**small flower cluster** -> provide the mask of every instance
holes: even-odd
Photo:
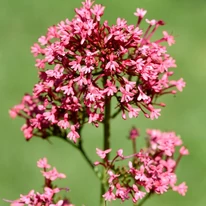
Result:
[[[173,71],[168,70],[172,67],[176,67],[175,60],[168,54],[165,46],[161,45],[162,42],[166,42],[170,45],[174,44],[174,38],[165,31],[163,31],[163,37],[154,41],[151,40],[156,30],[165,23],[161,20],[146,20],[148,27],[145,32],[139,28],[140,25],[147,10],[137,9],[134,14],[137,18],[137,25],[129,25],[125,19],[118,18],[115,25],[109,26],[107,20],[101,23],[100,21],[105,9],[102,5],[94,4],[89,0],[85,0],[81,9],[75,9],[76,14],[74,19],[62,21],[58,24],[50,27],[45,36],[41,36],[36,43],[32,46],[31,51],[36,58],[36,67],[38,68],[39,82],[34,87],[33,94],[24,96],[21,103],[10,110],[11,117],[19,116],[24,117],[27,123],[23,125],[22,129],[27,140],[34,136],[46,137],[57,130],[67,130],[67,137],[75,142],[80,136],[78,132],[80,126],[86,123],[93,123],[96,127],[104,118],[104,109],[106,104],[113,98],[116,102],[116,110],[122,113],[122,118],[126,119],[126,112],[130,118],[137,117],[141,110],[147,118],[154,119],[159,117],[161,109],[155,106],[164,107],[165,103],[157,103],[156,100],[159,96],[166,94],[176,94],[175,88],[181,92],[185,84],[182,78],[178,80],[169,80],[169,77],[173,75]]]
[[[187,191],[187,186],[184,182],[176,186],[177,181],[177,177],[175,173],[175,170],[182,156],[189,154],[188,150],[183,146],[180,137],[173,132],[162,132],[158,130],[147,130],[147,143],[148,147],[141,151],[132,155],[128,156],[124,156],[122,149],[118,150],[116,155],[111,161],[107,159],[107,154],[111,152],[111,149],[104,151],[97,149],[97,153],[100,158],[104,159],[104,163],[96,162],[95,161],[95,165],[103,165],[106,169],[108,176],[108,190],[103,196],[106,201],[112,201],[110,200],[120,199],[123,201],[127,200],[131,198],[134,203],[136,203],[141,199],[145,198],[146,195],[155,193],[158,194],[162,194],[166,192],[170,189],[177,191],[180,195],[184,196]],[[133,161],[129,161],[128,166],[120,166],[116,167],[115,164],[118,161],[127,159],[129,158],[133,158]],[[175,150],[177,146],[181,146],[179,153],[179,157],[175,160],[174,156]],[[134,131],[134,127],[132,130]]]
[[[20,195],[20,198],[16,200],[12,201],[6,200],[4,201],[11,202],[11,206],[22,206],[26,205],[31,206],[43,206],[41,205],[50,206],[74,206],[74,205],[70,203],[67,199],[54,201],[54,196],[62,190],[64,190],[68,191],[68,189],[66,188],[59,188],[55,186],[52,185],[52,182],[57,179],[59,179],[66,178],[65,174],[61,173],[58,172],[55,167],[53,169],[49,170],[48,170],[51,166],[47,163],[47,159],[45,158],[41,158],[37,163],[38,167],[44,169],[41,171],[45,179],[44,188],[44,192],[42,193],[36,192],[32,190],[26,195]]]

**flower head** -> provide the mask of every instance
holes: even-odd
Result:
[[[165,46],[160,44],[167,41],[170,46],[174,43],[174,38],[165,31],[162,38],[153,41],[152,38],[156,30],[165,23],[161,20],[145,20],[149,25],[145,32],[139,27],[143,19],[146,14],[146,10],[138,8],[134,14],[138,19],[136,25],[129,25],[125,19],[117,18],[116,24],[110,26],[107,21],[101,22],[105,7],[89,0],[85,0],[80,8],[75,9],[76,16],[71,20],[61,21],[59,24],[49,27],[46,34],[41,36],[35,44],[31,47],[31,51],[36,59],[36,66],[38,70],[39,80],[33,89],[33,95],[26,94],[23,98],[20,104],[10,110],[10,114],[12,118],[20,116],[26,119],[26,124],[21,128],[27,140],[35,136],[46,138],[51,135],[56,135],[60,133],[76,143],[78,138],[80,138],[79,129],[83,124],[88,123],[94,124],[97,127],[104,119],[104,109],[106,104],[113,99],[116,101],[116,110],[122,112],[122,118],[127,119],[127,113],[130,118],[138,117],[139,113],[143,112],[145,116],[156,120],[160,115],[160,107],[164,104],[156,102],[159,96],[166,94],[174,94],[176,91],[172,88],[175,87],[181,92],[185,84],[182,78],[177,81],[168,79],[173,75],[171,68],[176,66],[175,61],[167,52]]]

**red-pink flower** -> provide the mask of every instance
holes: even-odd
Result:
[[[107,200],[120,199],[122,202],[126,200],[131,199],[135,203],[144,198],[146,194],[152,193],[161,194],[165,193],[170,189],[177,192],[183,196],[187,191],[187,187],[185,183],[176,186],[177,179],[177,175],[175,174],[175,170],[178,165],[179,157],[176,159],[174,154],[175,154],[177,147],[181,146],[182,142],[178,136],[173,132],[162,132],[159,130],[147,130],[148,137],[147,140],[147,147],[134,154],[122,157],[121,155],[123,151],[122,149],[117,151],[117,155],[111,160],[107,160],[107,164],[94,164],[104,166],[108,171],[108,177],[107,181],[109,188],[103,197]],[[133,162],[131,161],[128,162],[128,166],[123,164],[121,167],[121,164],[116,165],[116,162],[122,160],[126,161],[131,158],[133,158]],[[184,153],[187,153],[186,149],[183,145],[180,150]]]
[[[113,192],[114,186],[111,186],[107,192],[102,196],[105,200],[105,201],[109,201],[117,199],[115,197],[115,194]]]
[[[66,175],[62,173],[60,173],[56,170],[55,166],[52,170],[45,172],[46,171],[42,171],[43,176],[47,179],[51,180],[52,181],[56,180],[58,178],[63,179],[61,178],[66,178]]]
[[[98,156],[102,159],[104,159],[108,153],[110,153],[112,149],[108,149],[104,151],[97,148],[96,147],[96,152]]]
[[[148,107],[150,111],[150,116],[151,120],[157,119],[160,115],[160,113],[161,109],[156,109],[151,105],[148,106]]]
[[[47,169],[51,167],[48,163],[47,160],[47,158],[43,158],[41,159],[37,162],[37,166],[40,168],[43,168]]]
[[[176,66],[175,61],[167,52],[166,47],[161,43],[166,42],[170,45],[174,43],[174,38],[165,31],[163,32],[163,36],[153,41],[154,34],[159,27],[164,25],[163,20],[145,20],[149,25],[144,31],[140,28],[147,11],[141,8],[137,8],[135,14],[137,21],[135,25],[129,25],[125,19],[117,17],[116,24],[110,26],[108,21],[100,21],[104,13],[105,7],[88,0],[82,3],[82,7],[74,9],[76,14],[73,19],[62,21],[56,25],[50,26],[45,34],[40,36],[37,42],[31,47],[31,51],[36,59],[36,66],[38,69],[38,84],[35,84],[31,95],[26,94],[21,103],[21,108],[14,108],[9,111],[12,117],[19,116],[25,119],[26,123],[22,130],[27,140],[34,136],[42,137],[44,139],[52,135],[58,135],[65,136],[65,131],[67,137],[75,143],[80,136],[79,131],[83,124],[91,123],[98,127],[99,123],[103,121],[105,116],[105,107],[109,101],[116,102],[114,114],[122,113],[122,119],[126,119],[127,113],[130,118],[137,118],[141,111],[147,118],[156,119],[160,116],[161,107],[165,104],[158,103],[158,98],[163,95],[176,93],[175,87],[181,92],[185,84],[183,79],[176,81],[172,79],[173,72],[171,68]],[[67,115],[66,119],[63,117]]]
[[[41,205],[50,206],[64,206],[69,205],[73,206],[71,203],[70,205],[68,200],[67,202],[67,199],[56,201],[55,195],[61,191],[62,190],[68,191],[68,188],[58,188],[57,186],[53,186],[52,183],[56,178],[65,178],[65,175],[62,173],[58,173],[55,167],[52,170],[48,171],[46,170],[51,167],[50,166],[47,162],[47,158],[42,158],[37,162],[37,166],[44,169],[45,170],[41,172],[46,179],[44,183],[44,187],[42,193],[31,190],[27,195],[23,195],[21,194],[19,199],[13,201],[9,200],[5,200],[6,202],[10,202],[12,206],[22,206],[26,205],[31,206],[43,206]]]
[[[182,78],[177,81],[173,81],[175,80],[170,81],[171,84],[177,87],[177,88],[181,93],[183,89],[186,85],[186,84],[183,79],[183,78]]]
[[[133,14],[138,17],[143,18],[147,12],[147,11],[143,9],[137,8],[135,13]]]
[[[135,138],[139,137],[139,133],[138,128],[137,130],[134,126],[130,131],[130,133],[129,138],[132,139],[137,139]]]
[[[185,195],[187,191],[188,187],[185,182],[181,183],[180,185],[176,186],[173,187],[173,190],[178,192],[180,195],[185,196]]]
[[[189,153],[188,149],[184,146],[182,146],[179,151],[181,155],[188,155]]]
[[[165,39],[168,43],[169,47],[170,46],[175,43],[174,37],[170,35],[165,31],[163,31],[163,34]]]

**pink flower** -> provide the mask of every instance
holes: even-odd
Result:
[[[23,96],[21,103],[22,109],[14,108],[10,110],[10,115],[13,117],[19,116],[25,120],[25,125],[21,128],[27,140],[35,136],[45,139],[52,135],[65,135],[66,130],[71,127],[67,137],[75,143],[80,136],[77,130],[84,124],[93,124],[97,127],[105,119],[105,107],[110,101],[115,102],[114,109],[114,114],[121,113],[124,120],[128,113],[129,118],[134,118],[138,117],[140,112],[144,113],[145,117],[153,119],[160,117],[160,110],[153,107],[157,104],[162,107],[165,104],[158,104],[158,99],[161,95],[177,93],[173,88],[174,85],[180,92],[185,85],[182,79],[176,81],[172,79],[173,72],[170,67],[175,67],[175,61],[167,52],[166,47],[161,43],[166,42],[170,45],[174,43],[174,38],[165,31],[163,33],[163,37],[154,41],[152,37],[156,31],[160,26],[164,25],[164,21],[146,20],[149,25],[146,30],[141,29],[142,18],[146,15],[146,10],[137,7],[135,14],[138,18],[136,24],[130,25],[124,18],[117,18],[116,23],[111,27],[107,21],[101,22],[105,7],[95,3],[90,0],[85,0],[80,8],[75,8],[75,15],[73,19],[63,21],[48,28],[47,32],[38,39],[38,43],[36,43],[31,47],[31,51],[36,59],[35,65],[38,69],[38,84],[35,84],[31,95],[26,94],[27,101]],[[69,116],[65,119],[65,114]]]
[[[61,120],[58,122],[58,126],[61,128],[66,129],[70,127],[70,126],[69,122],[65,119],[66,120]]]
[[[150,102],[151,100],[151,98],[143,93],[143,92],[139,86],[138,88],[139,92],[140,92],[138,97],[137,100],[140,101],[142,100],[146,102]]]
[[[67,137],[75,143],[76,143],[77,139],[80,138],[80,134],[79,136],[78,131],[77,133],[74,125],[71,125],[70,128],[71,131],[68,133]]]
[[[139,133],[138,128],[137,130],[134,126],[130,131],[130,133],[129,138],[132,139],[137,139],[135,138],[139,137]]]
[[[110,153],[112,149],[108,149],[104,151],[97,148],[96,147],[96,152],[98,156],[102,159],[104,159],[106,156],[106,154]]]
[[[170,35],[165,31],[163,31],[163,34],[165,39],[168,43],[169,47],[170,46],[175,43],[174,37]]]
[[[138,117],[139,113],[141,110],[138,108],[133,108],[128,104],[129,118]]]
[[[111,184],[115,178],[119,177],[121,175],[116,175],[110,170],[108,170],[108,173],[110,177],[109,178],[108,183]]]
[[[118,183],[117,185],[116,194],[115,192],[116,197],[122,199],[120,200],[125,201],[127,199],[129,199],[129,195],[130,189],[126,187],[121,187]]]
[[[21,206],[25,205],[32,206],[40,206],[44,205],[51,206],[58,206],[69,205],[73,206],[72,204],[68,204],[70,203],[66,200],[59,200],[56,204],[56,201],[55,194],[59,193],[61,190],[65,190],[68,191],[68,188],[59,188],[56,186],[51,185],[51,181],[55,180],[57,178],[65,178],[65,175],[57,172],[56,168],[54,168],[51,170],[47,172],[46,173],[46,169],[50,167],[50,165],[48,165],[47,160],[46,158],[42,158],[37,162],[37,166],[41,168],[44,168],[44,171],[42,171],[43,176],[47,179],[44,183],[43,193],[42,191],[42,193],[31,190],[27,195],[23,195],[21,194],[19,199],[13,201],[7,200],[4,201],[9,202],[10,202],[12,206]]]
[[[133,100],[134,93],[133,95],[133,93],[126,90],[122,87],[120,87],[120,90],[122,94],[121,102],[129,102]]]
[[[40,46],[36,43],[31,47],[31,53],[33,53],[34,57],[35,57],[42,53],[42,50]]]
[[[187,191],[188,187],[185,182],[181,183],[180,185],[176,186],[173,187],[173,191],[177,191],[180,195],[185,196],[185,195]]]
[[[141,8],[137,8],[135,13],[133,14],[138,17],[143,18],[147,12],[147,11]]]
[[[154,19],[150,20],[146,19],[146,22],[152,26],[156,24],[158,22]]]
[[[41,36],[38,40],[39,43],[43,46],[47,44],[48,42],[47,38],[45,36]]]
[[[111,54],[109,58],[110,58],[110,61],[106,64],[105,69],[106,70],[110,70],[111,72],[115,72],[119,66],[117,62],[113,60],[114,58],[113,54]]]
[[[25,124],[21,127],[21,131],[23,131],[25,137],[28,141],[33,135],[33,128],[29,126],[28,126]]]
[[[148,107],[150,111],[150,116],[151,120],[158,119],[158,118],[160,115],[160,113],[161,109],[156,109],[151,105],[148,106]]]
[[[91,9],[91,11],[96,17],[98,22],[99,21],[100,21],[101,18],[99,18],[103,15],[105,7],[101,5],[94,5],[93,9]]]
[[[122,158],[124,158],[123,153],[123,149],[119,149],[117,152],[117,155]]]
[[[115,194],[113,192],[114,186],[111,186],[107,192],[103,195],[101,196],[106,200],[104,201],[109,201],[117,199],[115,198]]]
[[[49,168],[51,167],[47,162],[47,158],[43,158],[41,159],[37,162],[37,166],[40,168],[46,168],[44,169]]]
[[[108,96],[113,96],[115,92],[116,93],[118,91],[115,85],[113,84],[112,83],[110,80],[107,80],[107,88],[104,89],[104,91],[107,95]]]
[[[135,193],[134,194],[133,202],[136,203],[138,200],[143,198],[146,194],[145,192],[140,191],[136,185],[134,183],[133,186],[132,186]]]
[[[172,80],[174,81],[170,81],[170,85],[171,84],[177,87],[177,88],[181,93],[183,89],[186,85],[186,84],[183,79],[184,78],[182,78],[177,81]]]
[[[182,146],[179,151],[181,155],[188,155],[189,153],[188,149],[184,146]]]
[[[56,180],[57,178],[62,179],[62,178],[66,178],[66,175],[62,173],[60,173],[56,170],[55,166],[52,170],[45,172],[46,171],[42,171],[43,176],[47,179],[51,180],[52,181]]]

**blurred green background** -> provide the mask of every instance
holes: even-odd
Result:
[[[36,166],[36,161],[40,158],[46,156],[51,164],[56,166],[59,171],[67,174],[67,179],[58,183],[59,185],[68,186],[72,190],[68,194],[75,205],[96,206],[99,202],[99,182],[89,167],[82,159],[81,155],[68,144],[58,139],[52,139],[52,144],[36,138],[27,143],[19,129],[23,123],[22,119],[12,120],[8,114],[9,108],[18,103],[25,92],[31,92],[34,84],[37,80],[37,72],[34,66],[34,59],[30,53],[30,47],[40,36],[45,34],[48,27],[66,18],[73,18],[74,8],[80,6],[80,0],[0,0],[0,108],[0,131],[1,138],[0,147],[0,205],[9,205],[1,200],[2,198],[15,199],[21,194],[27,194],[30,189],[40,190],[43,182],[39,170]],[[145,119],[142,115],[136,119],[125,121],[119,118],[112,122],[112,144],[113,152],[119,148],[123,148],[126,154],[131,154],[131,142],[127,141],[128,132],[132,125],[139,127],[143,137],[146,128],[159,128],[163,130],[173,130],[180,134],[184,142],[190,151],[190,156],[184,157],[177,171],[179,182],[186,181],[189,187],[188,194],[184,198],[173,192],[169,192],[162,196],[155,196],[145,203],[145,206],[161,206],[165,205],[188,206],[206,206],[206,139],[205,135],[206,77],[206,0],[129,0],[125,1],[115,0],[98,0],[97,3],[103,3],[106,7],[104,18],[108,19],[110,24],[114,23],[117,17],[122,17],[127,19],[129,23],[136,23],[136,19],[133,15],[137,7],[149,10],[145,18],[152,19],[163,19],[167,24],[158,31],[166,30],[176,36],[176,44],[168,50],[176,60],[178,66],[175,70],[177,79],[183,77],[188,84],[182,94],[178,93],[176,97],[170,96],[163,99],[167,105],[163,110],[160,119],[152,121]],[[94,151],[96,147],[102,148],[102,129],[89,126],[84,130],[85,148],[93,161],[99,160]],[[118,206],[121,202],[113,202],[108,205]],[[132,205],[130,200],[123,205]]]

